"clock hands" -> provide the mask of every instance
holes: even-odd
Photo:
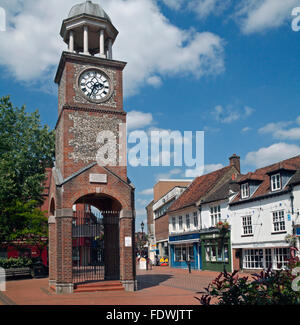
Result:
[[[92,88],[92,90],[90,94],[89,93],[89,97],[91,97],[91,95],[95,93],[95,95],[98,91],[103,89],[104,88],[104,84],[102,84],[98,82],[96,83],[94,83],[91,88]]]

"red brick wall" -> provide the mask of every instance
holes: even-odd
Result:
[[[169,235],[169,216],[167,215],[162,216],[162,217],[155,219],[155,233],[156,241],[167,239]]]
[[[242,253],[241,254],[241,249],[233,249],[232,252],[233,268],[233,270],[238,270],[242,269],[240,267],[240,261],[242,257],[241,255]]]

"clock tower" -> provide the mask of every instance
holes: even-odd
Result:
[[[98,277],[92,279],[98,281],[119,281],[127,291],[135,289],[134,226],[134,187],[127,176],[126,159],[126,113],[123,108],[122,72],[127,63],[113,59],[113,45],[118,34],[110,18],[100,6],[89,0],[73,7],[70,11],[68,18],[63,21],[60,34],[64,41],[68,46],[68,50],[62,53],[55,79],[58,89],[58,118],[56,126],[56,159],[52,174],[52,181],[50,189],[49,224],[49,284],[58,293],[72,293],[80,283],[89,281],[91,270],[98,268]],[[79,221],[77,212],[78,206],[93,207],[101,217],[100,221],[94,216],[84,216],[83,221]]]

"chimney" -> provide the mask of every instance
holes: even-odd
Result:
[[[235,154],[233,154],[229,159],[230,162],[230,166],[234,166],[240,174],[240,157]]]

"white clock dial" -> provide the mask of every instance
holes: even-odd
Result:
[[[88,70],[82,74],[79,80],[79,86],[81,90],[89,99],[97,101],[105,99],[109,94],[110,92],[110,84],[108,79],[105,74],[100,71],[94,70]]]

